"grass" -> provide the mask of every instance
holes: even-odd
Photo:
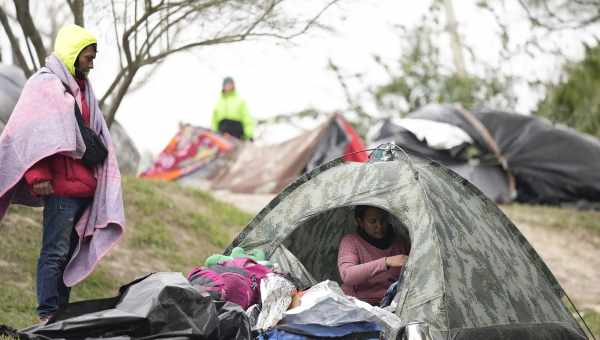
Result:
[[[590,310],[589,310],[580,311],[583,313],[583,317],[585,321],[590,328],[595,337],[600,340],[600,313]]]
[[[211,254],[220,252],[252,217],[230,205],[214,200],[209,194],[180,186],[175,183],[142,180],[127,176],[123,181],[127,228],[124,237],[120,243],[100,264],[92,275],[72,290],[71,301],[115,296],[120,286],[150,272],[163,271],[187,272],[195,266],[203,263],[204,259]],[[35,271],[41,236],[41,209],[18,206],[12,206],[0,224],[0,279],[2,283],[0,291],[0,323],[19,329],[37,322],[35,290]]]
[[[502,210],[514,221],[532,225],[540,225],[553,228],[559,228],[565,230],[579,230],[584,229],[592,233],[597,236],[600,236],[600,212],[594,211],[578,211],[573,209],[548,206],[536,206],[520,204],[501,205]]]

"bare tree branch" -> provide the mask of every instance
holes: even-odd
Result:
[[[143,66],[159,64],[171,55],[203,46],[232,43],[252,38],[265,37],[289,40],[305,33],[310,27],[315,26],[324,12],[340,0],[328,0],[309,21],[299,21],[295,18],[287,22],[279,21],[280,17],[276,10],[284,0],[253,1],[215,0],[195,1],[191,0],[171,1],[137,1],[120,3],[125,17],[117,21],[117,2],[111,1],[111,9],[115,34],[120,35],[119,47],[122,68],[100,101],[106,115],[107,123],[110,125],[118,107],[129,90],[135,90],[149,79],[157,70],[156,66],[146,73],[141,81],[134,82],[135,77]],[[189,25],[195,25],[200,21],[201,34],[190,38]]]
[[[345,97],[348,105],[351,111],[355,112],[357,114],[362,118],[371,121],[374,119],[372,115],[368,114],[360,104],[356,102],[351,94],[348,86],[345,79],[342,75],[339,68],[333,61],[334,60],[329,59],[328,64],[328,68],[334,72],[339,83],[344,92]]]
[[[26,61],[24,56],[21,51],[18,41],[11,28],[9,23],[7,14],[1,6],[0,8],[0,22],[9,40],[13,54],[16,63],[23,71],[27,77],[32,76],[33,72],[29,67]]]
[[[45,61],[46,55],[46,50],[45,48],[39,32],[34,23],[30,13],[29,4],[29,0],[14,0],[15,7],[17,18],[22,29],[25,37],[26,42],[31,41],[36,52],[39,63],[39,65],[43,65]]]
[[[77,25],[84,27],[84,5],[85,5],[83,0],[66,0],[69,6],[74,18],[74,23]]]
[[[126,73],[124,78],[120,82],[117,91],[114,96],[114,98],[111,104],[105,112],[105,118],[109,127],[114,121],[117,110],[129,87],[132,83],[134,77],[137,71],[137,68],[135,71],[131,71]]]
[[[135,92],[144,86],[154,75],[160,68],[163,65],[164,59],[156,63],[152,64],[150,70],[146,73],[144,75],[142,79],[138,80],[130,86],[127,92],[127,94],[131,94],[131,93]]]
[[[116,13],[114,0],[111,0],[111,10],[113,18],[113,24],[115,36],[115,41],[117,42],[117,47],[119,56],[120,68],[124,68],[123,57],[122,51],[121,44],[118,43],[119,41],[119,29],[117,23],[118,18],[117,17]]]
[[[600,20],[600,7],[598,3],[594,2],[579,2],[579,4],[586,5],[594,8],[596,13],[594,13],[590,16],[586,17],[580,17],[578,14],[577,18],[569,21],[558,16],[555,10],[550,8],[548,3],[545,0],[540,2],[543,8],[545,17],[556,20],[559,24],[546,23],[544,19],[539,17],[534,14],[529,4],[524,0],[517,0],[520,6],[526,14],[529,20],[534,26],[543,28],[552,31],[575,30],[584,28],[599,22]]]
[[[105,93],[102,97],[99,102],[99,106],[104,109],[105,105],[106,107],[106,102],[113,92],[117,87],[128,71],[128,69],[126,68],[122,68],[114,78],[113,81],[108,88]]]

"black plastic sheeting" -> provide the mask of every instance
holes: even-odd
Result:
[[[311,157],[302,173],[312,170],[321,164],[343,155],[347,145],[350,141],[343,127],[338,123],[337,119],[333,119],[333,122],[329,126],[322,137],[320,138]]]
[[[566,127],[552,125],[549,121],[538,117],[490,110],[481,110],[472,112],[488,130],[497,144],[502,155],[507,159],[508,167],[517,180],[517,201],[532,203],[555,204],[583,201],[600,202],[600,140]],[[483,163],[491,159],[492,154],[480,133],[469,123],[457,109],[450,105],[429,105],[410,114],[406,118],[424,119],[451,124],[462,129],[473,138],[476,146],[482,154]],[[452,168],[453,162],[466,162],[457,151],[454,155],[430,149],[426,145],[413,137],[412,141],[406,137],[407,131],[396,133],[400,127],[388,127],[381,131],[377,139],[389,138],[393,140],[399,145],[412,149],[415,153],[439,162]],[[497,171],[503,171],[497,163]],[[473,183],[481,189],[481,185]]]
[[[122,287],[118,296],[113,298],[72,303],[55,315],[49,324],[42,326],[34,326],[19,332],[20,338],[39,339],[91,339],[95,338],[116,339],[251,339],[251,332],[248,318],[240,306],[227,302],[215,301],[208,297],[201,296],[189,283],[181,273],[164,272],[152,274]]]
[[[499,165],[492,163],[488,160],[481,162],[470,162],[465,156],[465,149],[469,146],[464,144],[448,150],[438,150],[430,148],[426,143],[418,140],[413,133],[408,130],[396,125],[388,120],[382,126],[376,137],[376,142],[370,146],[374,147],[383,143],[392,142],[401,147],[410,154],[412,154],[430,159],[440,163],[449,168],[471,182],[478,188],[488,197],[498,203],[508,203],[511,199],[508,184],[508,178]]]

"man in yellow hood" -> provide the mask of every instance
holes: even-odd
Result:
[[[97,50],[96,38],[84,28],[74,25],[67,25],[60,29],[56,38],[54,52],[47,58],[45,66],[28,80],[7,126],[6,134],[20,135],[13,141],[13,148],[19,148],[17,141],[23,140],[29,146],[20,156],[0,155],[0,159],[20,158],[21,162],[9,169],[16,177],[26,180],[16,182],[26,184],[32,196],[38,198],[44,204],[43,219],[42,246],[37,267],[37,312],[42,322],[47,322],[58,309],[69,302],[70,286],[77,283],[90,273],[95,264],[121,235],[123,223],[120,177],[108,129],[87,78],[89,71],[93,68]],[[108,156],[91,163],[84,152],[93,149],[83,137],[85,131],[88,137],[90,129],[107,149]],[[92,245],[91,234],[101,234],[108,231],[110,241]],[[93,247],[96,252],[91,254],[85,247]],[[0,197],[5,189],[0,182]],[[95,233],[95,228],[102,229],[100,233]],[[107,248],[103,252],[96,248]],[[107,179],[106,173],[110,173],[111,177]],[[84,232],[87,238],[80,237]],[[97,239],[106,239],[105,235]],[[110,197],[108,204],[106,196]]]

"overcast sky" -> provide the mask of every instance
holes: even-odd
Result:
[[[329,57],[347,73],[366,73],[365,86],[384,82],[388,79],[382,69],[373,62],[373,54],[381,55],[390,64],[399,58],[401,42],[395,25],[402,24],[408,26],[415,24],[427,9],[429,1],[363,0],[359,1],[341,1],[339,5],[332,8],[322,17],[324,23],[334,28],[336,32],[314,31],[297,39],[293,46],[273,40],[251,41],[234,44],[208,47],[169,57],[159,70],[143,88],[126,96],[116,115],[141,151],[159,152],[177,131],[179,121],[208,127],[213,107],[219,95],[222,78],[229,75],[235,78],[239,94],[247,101],[252,115],[256,117],[268,117],[278,114],[295,112],[308,108],[330,111],[346,107],[345,97],[334,74],[326,69]],[[490,63],[498,63],[497,57],[500,46],[497,37],[498,28],[493,24],[493,18],[482,14],[473,1],[454,1],[460,32],[465,42],[476,50],[479,57]],[[97,94],[102,94],[117,71],[116,48],[110,30],[93,24],[98,21],[88,10],[86,20],[87,28],[97,35],[99,40],[99,54],[90,77]],[[534,60],[523,58],[514,60],[506,69],[533,77],[559,75],[558,70],[552,60]],[[516,110],[525,114],[532,109],[539,97],[518,87],[519,100]],[[521,15],[516,12],[507,19],[515,36],[527,36],[527,26]],[[444,56],[450,61],[447,35],[440,35],[439,42]],[[280,140],[289,137],[289,131],[276,131],[267,136],[271,140]],[[573,39],[566,42],[574,45],[569,50],[574,57],[581,53],[581,47]],[[470,64],[468,68],[475,69],[477,65]]]
[[[125,127],[141,150],[147,149],[155,153],[161,150],[178,129],[178,122],[182,121],[203,126],[209,126],[212,109],[219,95],[222,78],[226,76],[234,76],[239,94],[247,101],[251,114],[257,117],[267,117],[278,114],[289,113],[312,107],[329,112],[346,106],[343,93],[333,73],[326,70],[327,60],[331,58],[346,70],[354,72],[368,72],[371,79],[383,81],[383,72],[372,61],[373,53],[381,54],[391,60],[399,54],[398,40],[392,27],[393,23],[413,21],[417,19],[416,12],[424,10],[425,6],[408,6],[399,1],[366,0],[333,8],[323,17],[323,22],[335,28],[338,32],[314,31],[296,40],[293,46],[272,40],[242,42],[234,45],[216,46],[170,57],[145,87],[126,97],[116,117]],[[102,93],[111,76],[104,68],[113,68],[114,60],[99,56],[91,78],[95,80],[97,92]]]

